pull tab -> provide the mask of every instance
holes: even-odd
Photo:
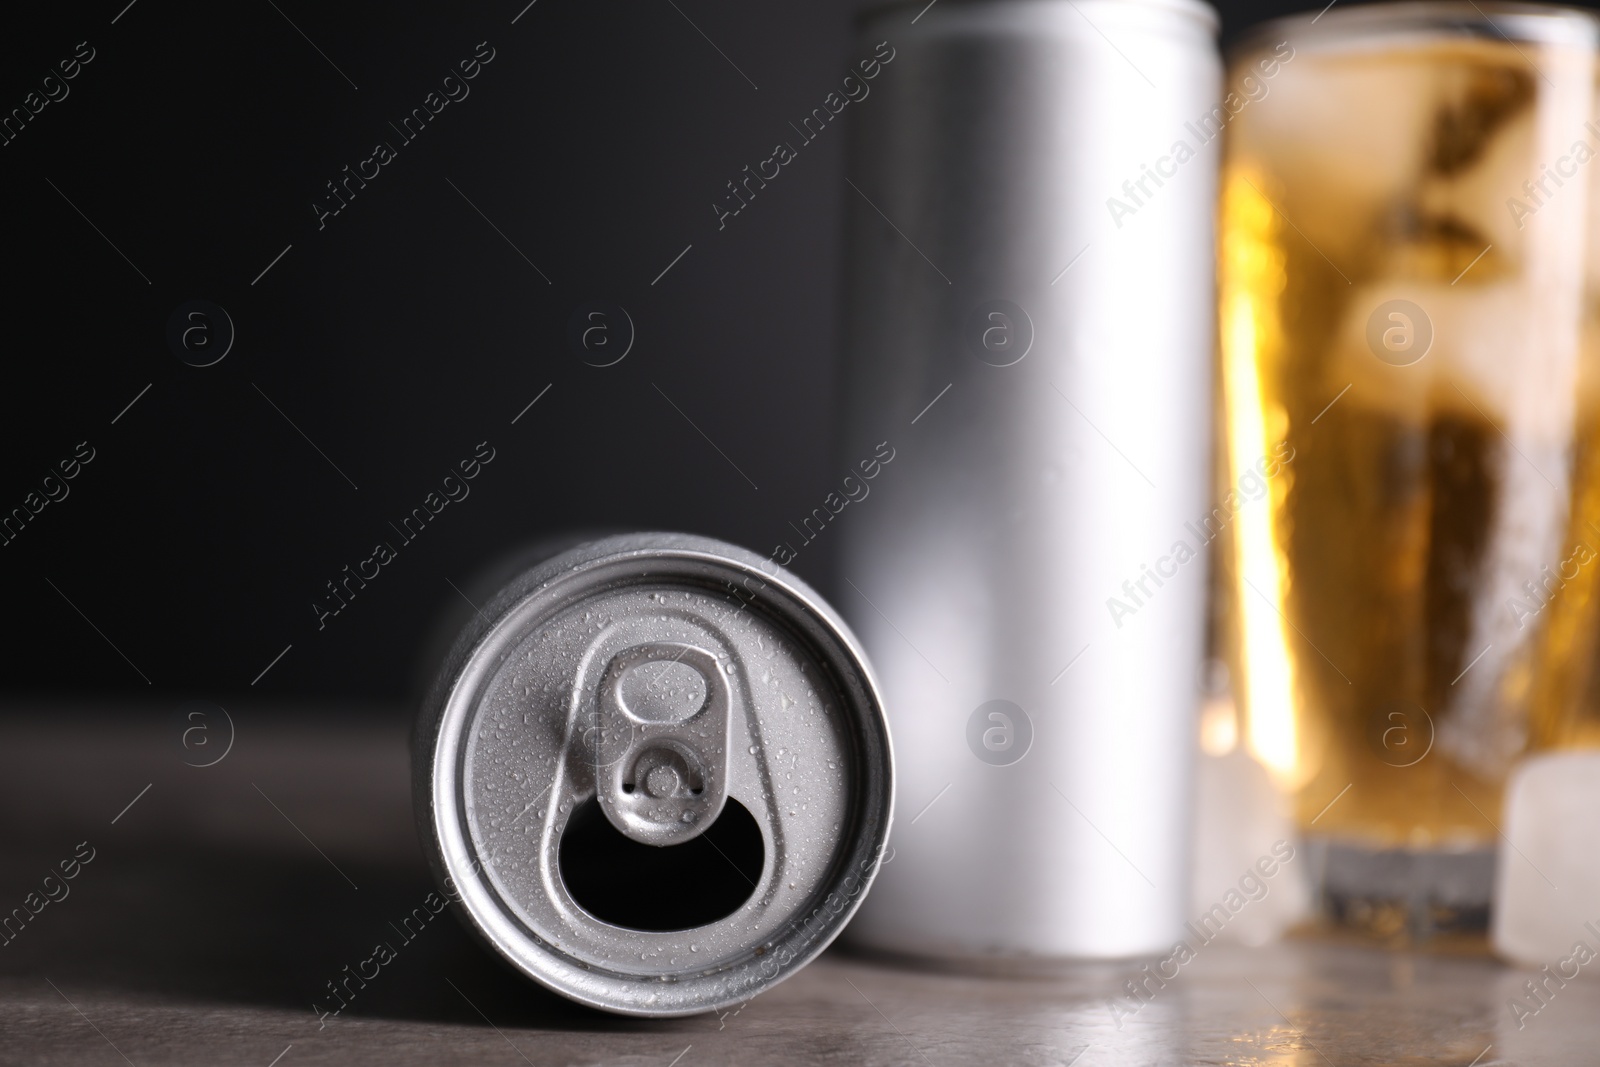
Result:
[[[636,645],[614,656],[599,686],[596,790],[607,819],[632,840],[659,846],[681,843],[697,836],[719,816],[727,796],[728,763],[727,758],[731,693],[716,656],[692,645],[665,642]]]

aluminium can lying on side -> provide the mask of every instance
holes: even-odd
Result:
[[[861,20],[858,50],[895,56],[852,112],[846,298],[845,456],[892,434],[900,459],[839,533],[846,605],[881,678],[897,742],[904,835],[848,937],[873,949],[1010,971],[1065,958],[1130,956],[1170,949],[1187,908],[1190,787],[1204,619],[1206,544],[1188,529],[1208,518],[1215,196],[1219,130],[1226,123],[1212,9],[1194,0],[914,0],[875,9]]]
[[[882,859],[892,804],[891,749],[881,702],[863,653],[841,619],[808,586],[752,553],[712,539],[674,534],[629,534],[581,543],[526,570],[476,613],[453,647],[421,713],[414,748],[414,790],[420,830],[433,870],[471,929],[524,974],[577,1002],[638,1017],[689,1015],[741,1003],[792,974],[827,946],[854,913]]]

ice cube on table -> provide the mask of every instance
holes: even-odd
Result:
[[[1239,909],[1220,934],[1226,940],[1257,946],[1274,940],[1309,913],[1310,895],[1306,859],[1294,827],[1289,801],[1262,765],[1240,746],[1222,755],[1198,754],[1195,820],[1195,855],[1191,896],[1191,919],[1203,923],[1220,902],[1245,896],[1249,903]],[[1293,846],[1292,860],[1281,863],[1283,853],[1273,851],[1280,842]],[[1276,868],[1274,876],[1264,879],[1259,872]],[[1266,868],[1257,866],[1264,858],[1270,861]]]
[[[1550,966],[1571,955],[1578,941],[1600,954],[1600,865],[1600,751],[1569,751],[1532,756],[1514,771],[1508,783],[1502,818],[1491,933],[1494,951],[1512,962],[1534,967]]]

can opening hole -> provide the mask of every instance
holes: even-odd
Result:
[[[635,790],[635,784],[629,780],[622,783],[622,789],[625,794],[632,794]]]
[[[561,877],[572,899],[594,918],[622,928],[656,932],[688,929],[715,922],[734,913],[753,895],[766,857],[760,828],[749,810],[730,797],[716,820],[700,836],[679,845],[655,846],[631,840],[609,822],[596,799],[588,800],[573,813],[560,840],[558,858]]]

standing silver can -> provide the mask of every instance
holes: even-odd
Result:
[[[894,56],[854,111],[848,215],[846,315],[846,456],[892,436],[902,457],[874,486],[876,500],[842,526],[842,596],[882,678],[897,744],[900,804],[895,860],[849,933],[853,942],[880,951],[1018,970],[1040,960],[1127,957],[1171,948],[1187,908],[1191,775],[1204,629],[1213,330],[1213,214],[1222,100],[1213,11],[1196,0],[920,0],[867,14],[858,48]]]
[[[436,877],[471,929],[522,972],[556,992],[597,1008],[637,1016],[686,1016],[741,1003],[795,972],[830,943],[857,908],[881,861],[892,804],[891,750],[880,700],[862,652],[841,619],[808,587],[752,553],[705,537],[634,533],[582,543],[528,569],[480,608],[456,642],[422,711],[414,746],[414,789],[420,829]]]

